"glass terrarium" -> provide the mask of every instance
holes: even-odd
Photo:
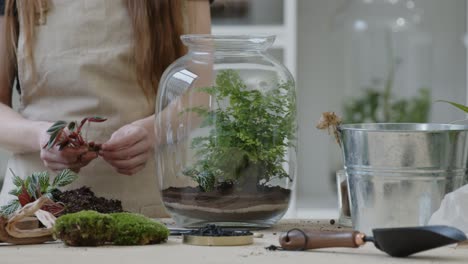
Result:
[[[181,40],[188,48],[188,53],[176,61],[166,70],[161,79],[156,102],[156,150],[157,168],[164,204],[178,225],[188,227],[198,227],[210,223],[226,226],[267,227],[277,222],[287,211],[295,172],[296,154],[296,102],[294,81],[288,69],[264,52],[273,44],[274,36],[238,36],[184,35]]]

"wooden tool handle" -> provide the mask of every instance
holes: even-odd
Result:
[[[288,232],[281,235],[279,241],[282,248],[288,250],[300,250],[324,248],[335,247],[345,247],[356,248],[366,243],[364,240],[365,235],[356,231],[345,231],[341,232],[335,231],[315,231],[307,230],[293,229]]]

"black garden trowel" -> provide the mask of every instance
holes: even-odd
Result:
[[[377,229],[373,229],[373,236],[368,236],[357,231],[345,231],[341,232],[333,231],[312,231],[297,229],[293,229],[284,234],[280,238],[280,243],[282,248],[286,250],[301,250],[325,248],[336,247],[347,247],[356,248],[361,246],[368,242],[373,242],[377,248],[393,257],[406,257],[413,254],[451,244],[459,243],[467,240],[466,235],[458,229],[447,226],[426,226],[422,227],[385,228]]]

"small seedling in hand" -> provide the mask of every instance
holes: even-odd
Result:
[[[85,117],[79,124],[75,121],[68,123],[64,121],[57,121],[46,131],[50,136],[49,141],[42,147],[49,149],[59,145],[59,150],[63,150],[65,147],[78,148],[85,146],[88,148],[88,151],[98,152],[101,148],[101,144],[98,144],[92,141],[88,142],[82,135],[82,130],[84,125],[86,124],[90,125],[90,123],[100,123],[106,121],[107,119],[100,117]]]

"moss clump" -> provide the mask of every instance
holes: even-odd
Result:
[[[169,235],[169,230],[162,224],[152,220],[142,215],[130,213],[124,213],[102,214],[95,211],[82,211],[80,212],[64,215],[58,218],[54,227],[54,235],[66,244],[70,246],[98,246],[107,243],[113,243],[116,245],[143,245],[160,243],[166,241]]]
[[[114,213],[110,216],[115,220],[114,233],[112,240],[115,245],[136,245],[157,244],[166,241],[169,235],[169,230],[162,224],[145,217],[146,216],[129,213]]]
[[[66,244],[70,246],[99,246],[111,240],[115,225],[115,221],[113,217],[93,211],[82,211],[80,212],[64,215],[57,219],[54,228],[54,235]]]

